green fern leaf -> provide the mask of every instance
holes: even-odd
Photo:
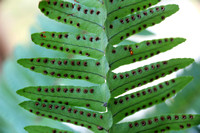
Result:
[[[147,108],[165,101],[167,99],[175,95],[176,94],[188,84],[193,78],[191,77],[180,77],[175,79],[161,83],[155,86],[139,91],[136,92],[125,96],[120,97],[116,99],[113,98],[109,103],[110,103],[109,108],[113,115],[113,122],[116,123],[124,118],[137,112],[143,109]]]
[[[124,17],[137,11],[143,10],[153,5],[154,5],[161,1],[159,0],[145,0],[147,1],[141,0],[123,0],[125,1],[109,0],[111,1],[106,0],[107,11],[108,13],[108,18],[106,19],[111,20],[115,20],[113,19]]]
[[[103,56],[104,56],[104,50],[106,46],[107,43],[104,41],[106,40],[104,36],[98,36],[94,34],[90,33],[84,33],[86,34],[81,33],[77,33],[61,32],[45,32],[41,33],[38,33],[32,34],[32,38],[33,42],[39,45],[48,49],[51,49],[60,51],[65,53],[76,54],[80,55],[87,56],[99,59]]]
[[[93,110],[102,111],[106,111],[104,104],[108,102],[110,96],[109,95],[109,91],[105,84],[101,86],[82,87],[80,86],[48,86],[28,87],[17,91],[18,94],[32,100],[36,100],[53,102],[58,103],[63,103],[75,106],[79,106],[89,108]]]
[[[148,58],[171,49],[181,43],[185,41],[185,39],[181,38],[166,38],[164,39],[152,40],[146,41],[139,43],[135,44],[131,44],[120,46],[115,48],[111,46],[107,48],[107,58],[111,70],[123,65],[124,65],[147,59]]]
[[[167,17],[168,17],[173,14],[179,10],[179,7],[176,5],[168,5],[166,6],[161,6],[152,8],[145,11],[139,12],[135,14],[131,15],[127,15],[129,16],[123,18],[119,18],[107,24],[107,33],[109,44],[113,45],[117,44],[123,40],[129,37],[129,36],[139,32],[153,25],[157,24],[161,22]]]
[[[24,128],[26,129],[25,130],[29,133],[74,133],[70,131],[66,131],[58,129],[48,127],[44,126],[28,126]]]
[[[141,86],[152,81],[161,77],[163,77],[173,72],[183,68],[187,66],[192,63],[193,63],[194,60],[192,59],[188,59],[184,58],[186,59],[172,59],[168,61],[159,62],[155,63],[142,67],[123,73],[115,74],[117,73],[109,72],[108,75],[108,85],[111,92],[111,96],[114,97],[123,93],[136,87]]]
[[[66,59],[54,58],[56,59],[50,58],[36,58],[32,59],[21,59],[17,62],[27,68],[29,68],[34,71],[40,73],[51,76],[59,78],[79,79],[80,79],[95,83],[99,83],[100,84],[105,82],[105,77],[106,73],[105,66],[101,65],[106,63],[104,58],[101,60],[95,60],[91,59],[83,60],[73,59],[75,60],[70,59]]]
[[[20,106],[27,110],[31,111],[30,112],[35,114],[39,116],[45,117],[59,121],[64,122],[69,122],[78,125],[86,127],[91,130],[95,132],[98,132],[107,133],[108,129],[112,126],[112,116],[110,112],[103,113],[95,112],[97,111],[88,110],[81,108],[71,106],[67,105],[53,103],[41,102],[37,102],[28,101],[21,103]]]
[[[129,133],[159,133],[168,131],[173,130],[182,130],[188,128],[190,128],[199,124],[200,122],[200,115],[196,115],[188,114],[190,115],[180,114],[176,115],[176,114],[173,115],[171,114],[167,115],[165,115],[153,117],[154,118],[143,119],[138,121],[125,123],[117,124],[112,127],[111,130],[112,133],[120,133],[124,132]]]
[[[57,21],[67,24],[69,24],[78,28],[85,30],[89,32],[96,33],[101,33],[104,29],[104,23],[106,19],[106,17],[105,12],[103,8],[100,8],[88,7],[79,3],[72,3],[64,1],[58,0],[47,0],[49,1],[44,0],[40,2],[39,7],[42,13],[48,17]]]

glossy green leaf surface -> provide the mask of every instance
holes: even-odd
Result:
[[[87,60],[71,59],[51,58],[35,58],[31,59],[22,59],[18,60],[18,63],[27,68],[30,68],[30,70],[47,75],[59,78],[79,79],[80,79],[95,83],[99,83],[100,84],[105,82],[105,78],[106,72],[104,64],[106,63],[104,58],[100,59],[102,60],[85,59]]]
[[[105,108],[104,103],[107,103],[109,99],[109,91],[105,84],[101,86],[84,87],[78,86],[43,86],[31,87],[27,87],[23,89],[17,91],[18,94],[32,100],[37,100],[53,102],[58,103],[64,103],[68,105],[79,106],[89,108],[93,110],[102,111],[106,111],[106,106]]]
[[[112,126],[112,116],[110,112],[103,113],[95,112],[97,111],[88,110],[81,108],[71,106],[62,104],[51,103],[43,102],[37,102],[27,101],[22,103],[21,102],[20,106],[27,110],[31,111],[30,112],[35,114],[39,116],[45,117],[63,122],[69,122],[78,125],[86,127],[91,130],[95,132],[99,132],[106,133],[108,129]]]
[[[144,60],[160,53],[171,49],[181,43],[185,41],[185,39],[183,38],[166,38],[164,39],[150,40],[135,44],[130,44],[117,47],[116,48],[111,46],[107,48],[107,58],[111,70],[116,68],[120,66],[132,63],[139,61]]]
[[[159,0],[144,0],[146,1],[142,0],[122,0],[124,1],[116,0],[106,0],[106,3],[108,15],[108,20],[115,20],[113,19],[124,17],[135,12],[146,9],[147,8],[158,3],[159,2],[161,1]]]
[[[152,8],[141,12],[137,12],[136,14],[129,15],[123,18],[119,18],[107,24],[107,33],[109,44],[113,45],[117,44],[123,40],[127,38],[131,35],[135,34],[149,27],[159,23],[163,21],[165,18],[170,16],[179,10],[179,7],[176,5],[169,5],[165,6],[161,6]]]
[[[145,109],[154,105],[165,101],[165,100],[170,98],[176,94],[186,86],[193,78],[191,77],[180,77],[175,79],[161,83],[155,86],[150,87],[134,93],[120,97],[116,99],[113,98],[113,99],[109,101],[109,108],[113,115],[113,122],[116,123],[124,118],[137,112],[141,110],[141,109]]]
[[[116,124],[112,127],[111,132],[112,133],[120,133],[124,132],[129,133],[155,133],[167,132],[171,130],[181,130],[195,126],[200,124],[200,115],[186,114],[170,114],[168,115],[156,116],[156,117],[145,119],[139,120],[134,122],[130,122],[118,124]]]
[[[66,131],[58,129],[52,128],[45,126],[28,126],[24,128],[26,129],[25,130],[29,133],[74,133],[70,131]]]
[[[49,1],[44,0],[40,2],[39,7],[42,13],[48,17],[57,21],[74,26],[77,28],[79,28],[85,30],[89,32],[96,33],[101,33],[104,29],[104,23],[106,18],[105,11],[103,8],[100,8],[88,7],[79,3],[75,2],[76,3],[71,3],[66,1],[56,0],[47,0]]]
[[[127,91],[143,85],[147,83],[151,82],[161,77],[163,77],[173,72],[183,68],[191,64],[195,60],[191,59],[184,58],[182,59],[172,59],[168,61],[164,61],[150,64],[133,70],[122,73],[119,73],[117,74],[109,71],[107,81],[108,79],[108,85],[111,92],[111,96],[114,97],[126,92]]]
[[[106,36],[100,35],[102,36],[98,36],[94,34],[90,33],[78,33],[60,32],[45,32],[41,33],[38,33],[32,34],[32,41],[38,45],[39,45],[48,49],[57,50],[69,54],[67,53],[73,54],[77,54],[79,55],[91,57],[99,59],[103,57],[101,56],[104,56],[104,50],[106,46],[107,42],[105,41]]]

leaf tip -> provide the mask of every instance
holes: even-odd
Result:
[[[19,59],[18,61],[17,59],[17,63],[21,65],[23,65],[23,59]]]

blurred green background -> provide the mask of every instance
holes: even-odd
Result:
[[[66,31],[72,28],[56,22],[45,17],[40,13],[37,7],[39,0],[30,1],[24,0],[0,0],[0,108],[0,133],[25,133],[24,126],[32,124],[39,125],[46,125],[65,129],[74,130],[74,132],[83,131],[75,126],[69,127],[69,124],[66,126],[50,120],[35,116],[20,108],[18,105],[21,101],[26,100],[16,94],[16,90],[29,86],[38,85],[68,84],[72,84],[73,80],[60,80],[44,76],[27,70],[23,68],[16,63],[16,60],[20,58],[37,57],[67,57],[71,59],[72,55],[67,55],[57,52],[45,49],[35,45],[31,42],[30,35],[31,33],[45,31]],[[199,59],[200,55],[198,43],[200,28],[199,24],[200,22],[200,0],[162,0],[161,4],[174,3],[180,5],[180,12],[169,19],[165,22],[157,26],[147,29],[152,32],[147,32],[147,31],[128,39],[138,41],[149,39],[176,36],[186,37],[188,41],[184,44],[170,51],[148,60],[121,68],[115,71],[119,72],[125,69],[132,69],[141,65],[156,61],[179,57],[190,57],[195,58],[196,63],[186,69],[175,74],[162,79],[160,80],[166,80],[170,78],[182,75],[190,75],[194,76],[194,80],[175,97],[172,98],[163,103],[129,117],[122,121],[131,121],[145,117],[150,117],[153,115],[163,114],[171,112],[174,113],[200,113],[200,64]],[[200,128],[197,127],[179,132],[181,133],[200,133]],[[83,132],[89,132],[87,130]]]

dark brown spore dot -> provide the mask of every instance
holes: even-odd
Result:
[[[152,91],[151,88],[150,90],[149,88],[148,91],[151,95]]]
[[[100,119],[103,119],[103,117],[104,116],[100,115]]]
[[[187,124],[187,127],[191,127],[191,124]]]
[[[146,123],[147,122],[143,121],[141,122],[144,127],[146,124]]]
[[[92,115],[89,113],[88,112],[87,117],[90,117]]]
[[[100,11],[97,11],[96,14],[99,15],[100,13]]]
[[[63,106],[62,105],[61,110],[64,110],[66,108]]]
[[[129,127],[132,128],[134,126],[131,124],[129,124]]]
[[[171,120],[171,116],[167,116],[167,119],[170,120]]]
[[[69,107],[68,112],[71,112],[73,110],[70,108]]]
[[[58,16],[57,19],[60,20],[61,18],[61,16]]]
[[[144,95],[146,95],[146,92],[144,91],[141,93]]]
[[[48,73],[46,70],[42,72],[45,74],[49,74]]]
[[[86,53],[86,56],[90,56],[90,54],[88,53]]]
[[[84,9],[84,13],[87,14],[88,10],[86,9]]]
[[[114,55],[116,52],[116,50],[113,49],[112,52]]]
[[[152,123],[152,121],[150,120],[148,120],[148,124],[151,125]]]
[[[88,129],[92,128],[90,127],[92,126],[88,126]]]
[[[140,69],[137,71],[140,73],[142,73],[142,70]]]
[[[90,104],[86,104],[86,107],[90,107]]]
[[[189,115],[189,118],[192,119],[194,118],[193,115]]]
[[[58,61],[58,65],[61,65],[63,63],[60,61]]]
[[[123,103],[123,99],[121,99],[120,98],[119,103]]]
[[[34,70],[36,68],[33,66],[32,65],[31,70]]]
[[[132,74],[135,75],[136,75],[136,71],[132,71]]]
[[[61,88],[57,88],[57,92],[60,92]]]
[[[157,122],[158,122],[158,118],[154,118],[154,121]]]
[[[111,30],[112,28],[113,30],[113,25],[112,24],[109,26]]]
[[[124,75],[128,78],[129,76],[129,74]]]
[[[99,66],[100,64],[100,62],[97,62],[96,65]]]
[[[163,121],[165,120],[165,119],[162,115],[160,119]]]
[[[132,115],[135,111],[136,110],[131,110]]]
[[[162,16],[161,19],[164,20],[165,18],[165,16]]]
[[[82,116],[84,112],[82,111],[80,111],[80,113]]]
[[[84,89],[84,93],[88,93],[88,90],[86,89]]]
[[[74,92],[74,88],[71,88],[70,91],[72,94]]]
[[[186,115],[182,115],[182,119],[186,119]]]
[[[49,105],[49,109],[52,109],[52,105]]]
[[[94,93],[94,89],[90,89],[90,93]]]
[[[97,41],[100,40],[99,36],[98,38],[97,36],[95,40]]]
[[[87,62],[84,62],[84,66],[87,66]]]
[[[136,122],[134,125],[137,127],[140,125]]]
[[[125,113],[125,116],[128,116],[128,113]]]
[[[55,89],[54,91],[54,88],[51,88],[51,92],[54,93]]]

